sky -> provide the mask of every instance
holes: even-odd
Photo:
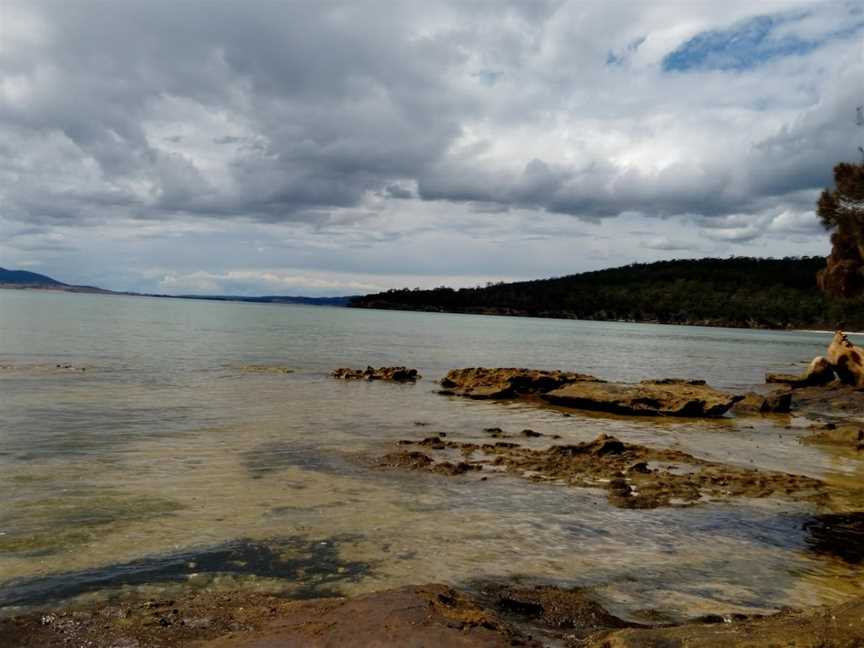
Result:
[[[864,129],[855,125],[855,108],[864,102],[864,2],[747,0],[654,2],[621,0],[452,2],[141,0],[0,0],[0,266],[44,273],[64,281],[121,290],[183,294],[349,295],[401,287],[461,286],[551,276],[662,259],[694,257],[825,255],[831,246],[813,211],[837,161],[859,159]]]

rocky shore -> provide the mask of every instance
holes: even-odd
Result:
[[[451,370],[441,382],[441,394],[461,396],[476,399],[508,399],[534,397],[555,405],[579,409],[600,411],[628,415],[704,417],[718,417],[724,415],[736,403],[744,399],[744,395],[731,395],[709,387],[704,381],[672,379],[646,380],[636,384],[611,383],[589,375],[569,372],[513,368],[481,368]]]
[[[606,648],[735,647],[776,646],[799,648],[857,647],[864,644],[864,598],[837,606],[784,612],[771,616],[702,617],[680,625],[635,623],[612,615],[586,591],[546,586],[531,587],[487,584],[465,591],[436,583],[392,589],[356,597],[290,600],[266,594],[193,594],[182,601],[160,600],[106,605],[78,610],[52,611],[0,620],[0,642],[4,647],[33,648],[84,646],[91,648],[255,648],[430,647],[485,648],[560,646],[567,648]]]
[[[661,610],[643,610],[631,616],[610,612],[610,605],[592,591],[533,582],[528,577],[506,581],[411,585],[352,597],[327,596],[332,590],[280,595],[249,591],[192,590],[178,599],[130,599],[34,612],[0,620],[0,648],[85,647],[95,648],[197,647],[201,648],[364,647],[398,646],[623,648],[786,646],[799,648],[864,647],[864,596],[828,607],[783,611],[769,616],[711,615],[671,624]],[[771,498],[814,505],[817,511],[799,526],[810,553],[854,567],[864,564],[864,512],[832,509],[832,486],[810,476],[710,460],[674,447],[656,447],[601,433],[591,440],[575,443],[528,428],[511,430],[489,427],[474,434],[409,434],[367,461],[374,471],[431,474],[481,490],[497,479],[516,479],[568,489],[600,489],[614,508],[631,509],[706,506],[739,500]],[[512,368],[454,368],[440,383],[443,395],[497,401],[525,400],[558,410],[591,410],[626,416],[691,418],[752,417],[790,412],[811,422],[800,442],[810,445],[839,447],[854,460],[864,456],[864,387],[855,372],[856,349],[836,336],[827,358],[816,358],[802,375],[769,375],[765,390],[728,394],[701,381],[665,379],[619,384],[576,372]],[[331,374],[337,379],[412,383],[420,378],[417,370],[404,367],[338,369]],[[252,373],[286,373],[286,368],[254,365],[244,370]],[[262,573],[274,572],[272,555],[259,566]],[[307,568],[292,566],[282,576],[288,580]]]
[[[421,378],[417,370],[402,366],[392,367],[384,367],[376,368],[369,366],[364,369],[342,368],[338,368],[331,373],[331,376],[338,379],[351,380],[362,380],[371,381],[378,380],[400,382],[413,382]]]
[[[606,489],[610,504],[623,508],[653,508],[743,497],[756,498],[775,496],[796,500],[820,501],[825,499],[825,487],[820,481],[806,476],[743,468],[705,460],[678,450],[652,448],[624,442],[601,433],[594,441],[572,445],[553,445],[540,449],[527,448],[513,441],[480,444],[430,437],[419,441],[401,440],[399,446],[414,446],[416,450],[398,450],[384,456],[379,463],[381,467],[428,471],[453,476],[471,473],[496,476],[503,472],[536,482],[551,482],[573,487],[592,487]],[[448,458],[454,449],[462,456],[459,462]]]

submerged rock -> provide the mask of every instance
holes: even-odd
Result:
[[[643,381],[638,384],[625,384],[590,382],[571,383],[542,395],[543,399],[555,405],[630,415],[706,417],[718,417],[726,413],[733,405],[745,397],[725,393],[705,385],[704,381],[691,381],[668,379],[657,381]]]
[[[508,399],[530,394],[542,394],[566,384],[582,381],[601,382],[596,378],[589,375],[555,370],[550,371],[520,368],[478,368],[452,369],[441,382],[442,389],[440,393],[447,395],[455,395],[478,399]]]
[[[834,445],[850,447],[860,451],[864,449],[864,425],[847,423],[838,425],[833,423],[829,423],[819,427],[814,427],[811,434],[802,438],[803,443],[817,445]]]
[[[824,496],[823,482],[805,476],[743,468],[705,460],[678,450],[647,447],[623,442],[616,438],[602,434],[592,441],[570,445],[556,445],[543,449],[533,449],[509,442],[479,444],[449,440],[443,442],[445,452],[459,450],[464,458],[455,471],[451,461],[439,461],[432,455],[404,450],[387,454],[378,465],[452,475],[488,468],[490,473],[503,471],[532,481],[561,483],[573,487],[604,488],[607,492],[610,504],[622,508],[640,509],[694,504],[707,498],[721,500],[737,497],[761,498],[775,495],[798,500],[818,500]],[[426,440],[413,442],[419,446]]]
[[[412,382],[422,378],[416,369],[408,368],[403,366],[374,368],[369,366],[365,369],[339,368],[332,372],[331,376],[335,378],[351,380],[381,380],[401,382]]]
[[[242,373],[255,374],[289,374],[294,373],[294,369],[285,366],[277,365],[255,364],[246,364],[244,365],[240,365],[236,368]]]
[[[837,557],[849,563],[858,564],[864,562],[864,512],[852,512],[848,513],[833,513],[817,515],[803,524],[803,528],[809,548],[816,553]]]
[[[799,415],[816,420],[841,423],[861,417],[864,407],[864,389],[842,384],[838,380],[827,385],[798,388],[793,391],[793,410]]]

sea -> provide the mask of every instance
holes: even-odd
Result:
[[[674,620],[708,614],[755,613],[845,600],[862,592],[862,568],[812,552],[804,526],[818,511],[815,504],[768,498],[630,511],[610,506],[604,491],[498,476],[482,481],[471,474],[457,477],[380,469],[377,461],[399,441],[444,433],[453,440],[486,440],[485,427],[516,433],[527,427],[548,436],[524,441],[525,445],[590,441],[603,432],[629,442],[680,449],[703,458],[751,467],[805,474],[838,484],[862,483],[864,463],[850,451],[805,445],[799,441],[811,422],[795,416],[727,417],[715,420],[637,418],[556,410],[529,403],[474,401],[439,394],[439,381],[449,369],[475,366],[565,369],[620,382],[669,377],[699,379],[728,390],[763,390],[765,371],[799,371],[830,342],[830,333],[751,330],[223,302],[0,289],[0,616],[41,608],[160,596],[178,597],[195,590],[264,591],[299,597],[358,594],[402,585],[439,582],[470,589],[492,580],[588,588],[611,611],[635,620],[651,608]],[[414,384],[335,380],[328,375],[334,368],[400,365],[417,368],[423,378]]]

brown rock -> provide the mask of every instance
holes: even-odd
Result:
[[[579,588],[568,589],[551,586],[517,587],[502,585],[490,585],[483,588],[480,595],[480,601],[505,617],[515,618],[524,623],[547,630],[565,630],[570,641],[584,638],[599,630],[632,627],[642,627],[637,624],[629,623],[611,614]]]
[[[382,467],[391,467],[413,469],[420,469],[430,467],[433,463],[432,459],[427,455],[418,451],[399,451],[390,453],[381,458],[379,465]]]
[[[811,428],[815,430],[809,435],[802,438],[803,443],[817,445],[835,445],[851,447],[857,450],[864,450],[864,425],[847,423],[838,425],[830,423],[823,426]]]
[[[735,404],[733,410],[737,413],[790,413],[792,402],[792,395],[791,391],[780,391],[765,395],[752,392],[747,393],[742,400]]]
[[[405,587],[334,602],[326,599],[295,604],[290,616],[276,620],[248,636],[227,637],[203,644],[202,648],[323,648],[403,646],[448,646],[470,648],[495,648],[509,646],[511,634],[501,627],[495,615],[484,610],[459,593],[443,585],[428,585],[417,587]]]
[[[540,644],[526,637],[510,625],[502,622],[494,610],[484,608],[467,595],[445,586],[433,584],[392,589],[347,599],[335,597],[296,601],[248,592],[214,593],[196,593],[167,605],[153,601],[154,605],[123,603],[101,607],[93,613],[79,612],[36,613],[12,619],[0,619],[0,647],[41,648],[75,646],[94,648],[188,648],[340,648],[348,646],[359,648],[449,646],[457,648],[500,648],[517,645],[527,648],[540,648]]]
[[[857,387],[864,387],[864,349],[852,344],[844,333],[838,330],[835,334],[827,350],[827,360],[840,380],[845,384]]]
[[[589,648],[670,648],[674,647],[701,648],[749,648],[766,647],[803,648],[856,648],[864,645],[864,597],[839,606],[815,608],[804,612],[785,612],[768,617],[755,618],[719,623],[691,623],[678,626],[637,629],[632,628],[597,634],[583,645]]]
[[[678,450],[647,447],[623,442],[613,437],[602,434],[592,441],[569,445],[556,445],[543,449],[533,449],[506,442],[480,445],[447,441],[446,449],[463,451],[466,460],[455,465],[448,461],[440,462],[422,453],[398,452],[385,456],[380,465],[454,475],[491,465],[509,473],[533,481],[562,483],[574,487],[606,488],[610,504],[623,508],[640,509],[693,504],[707,498],[726,500],[732,497],[760,498],[775,495],[798,500],[818,500],[824,496],[823,482],[805,476],[743,468],[705,460]],[[479,458],[473,453],[483,453]]]
[[[421,378],[417,370],[401,366],[395,367],[382,367],[377,369],[370,366],[365,369],[340,368],[333,371],[330,375],[335,378],[350,380],[383,380],[401,382],[412,382]]]
[[[535,370],[520,368],[480,368],[452,369],[441,382],[442,394],[463,396],[478,399],[508,399],[529,394],[541,394],[573,382],[586,381],[600,382],[596,377],[572,372]]]
[[[543,399],[556,405],[630,415],[709,417],[723,416],[742,396],[731,395],[707,386],[701,381],[670,380],[661,381],[644,381],[638,384],[623,384],[592,382],[571,383],[542,395]]]

